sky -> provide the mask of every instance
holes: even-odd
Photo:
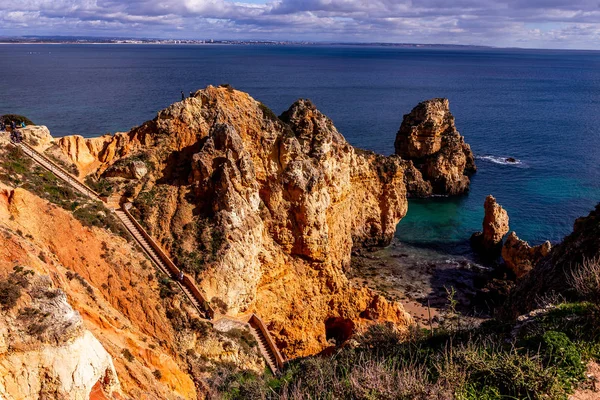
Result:
[[[245,0],[239,2],[220,0],[0,0],[0,36],[47,35],[173,38],[178,39],[249,39],[334,42],[381,42],[455,44],[543,48],[600,49],[600,0],[265,0]]]

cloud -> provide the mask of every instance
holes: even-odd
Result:
[[[600,0],[312,0],[275,0],[262,2],[218,0],[5,0],[0,3],[0,35],[86,35],[197,38],[229,38],[330,41],[368,41],[469,44],[509,46],[584,48],[600,49]]]

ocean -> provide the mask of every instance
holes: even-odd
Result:
[[[470,194],[459,197],[410,201],[408,215],[398,226],[396,239],[415,248],[432,248],[448,254],[469,254],[468,239],[473,232],[481,229],[484,198],[491,193],[509,213],[511,229],[534,245],[545,240],[558,241],[571,231],[574,219],[588,213],[600,199],[600,52],[502,49],[452,49],[349,46],[247,46],[219,45],[187,46],[131,45],[0,45],[0,114],[13,113],[26,115],[36,123],[48,126],[54,136],[80,134],[86,137],[126,130],[154,117],[157,111],[180,99],[180,93],[225,83],[247,92],[280,114],[298,98],[309,98],[329,117],[353,146],[391,155],[395,136],[403,117],[420,101],[435,97],[448,97],[458,128],[477,156],[478,172],[473,176]],[[509,165],[502,161],[507,157],[515,157],[519,163]]]

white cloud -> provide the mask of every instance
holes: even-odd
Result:
[[[55,35],[93,35],[204,38],[210,37],[337,41],[369,41],[472,44],[510,46],[592,48],[600,49],[600,9],[598,1],[580,0],[317,0],[277,0],[263,4],[215,0],[5,0],[0,3],[0,35],[50,34]]]

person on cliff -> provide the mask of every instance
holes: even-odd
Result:
[[[184,277],[184,272],[182,271],[180,271],[178,277],[179,281],[183,281]]]
[[[2,132],[6,131],[6,124],[2,121],[0,121],[0,132]]]
[[[21,122],[20,126],[21,128],[25,128],[26,126],[25,122],[23,122],[25,121]]]
[[[16,125],[15,121],[11,121],[11,127],[12,131],[15,131],[16,129]]]
[[[181,91],[181,97],[182,101],[185,100],[185,95],[183,91]]]

